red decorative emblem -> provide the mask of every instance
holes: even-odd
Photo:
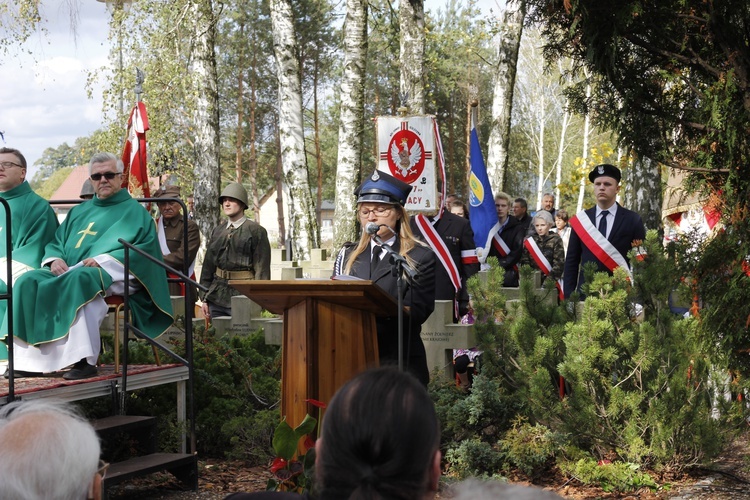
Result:
[[[419,136],[403,125],[400,130],[393,135],[388,146],[388,152],[383,156],[387,156],[387,161],[391,174],[395,177],[405,182],[410,184],[417,180],[421,175],[425,166],[425,160],[428,156],[424,150],[424,146]]]

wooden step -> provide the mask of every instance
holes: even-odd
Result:
[[[110,464],[103,481],[103,487],[105,491],[111,487],[133,478],[138,477],[161,471],[169,471],[187,487],[196,490],[198,485],[197,468],[197,456],[192,454],[166,453],[155,453],[148,455],[140,456],[121,462]]]
[[[156,417],[150,416],[115,415],[91,421],[94,428],[99,435],[119,431],[127,432],[144,427],[156,427]]]

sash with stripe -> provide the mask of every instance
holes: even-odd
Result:
[[[453,285],[456,292],[461,289],[461,278],[456,264],[451,256],[449,251],[445,243],[428,219],[423,214],[415,215],[416,225],[424,236],[428,244],[432,249],[438,259],[445,269]]]
[[[549,261],[544,255],[533,237],[527,237],[524,241],[524,246],[530,254],[541,271],[548,277],[549,277],[552,267]],[[560,300],[564,300],[563,283],[563,279],[556,279],[556,286],[558,290],[558,296]]]
[[[163,222],[163,218],[159,217],[157,220],[157,229],[158,239],[162,253],[165,256],[171,254],[167,244]],[[197,258],[191,263],[187,274],[191,279],[196,280],[195,272],[194,271]],[[185,282],[179,282],[182,297],[185,295]],[[167,272],[168,278],[178,278],[178,276],[172,273]],[[185,225],[188,222],[184,221]],[[187,242],[185,242],[186,246]]]
[[[591,221],[585,211],[581,211],[568,221],[571,227],[579,237],[582,242],[607,269],[612,272],[618,267],[623,268],[632,282],[632,274],[629,266],[626,260],[620,253],[598,230]]]
[[[492,243],[495,248],[500,254],[503,257],[507,257],[510,253],[511,250],[500,236],[500,233],[498,229],[493,236]],[[518,268],[517,264],[513,264],[513,269],[518,273]]]

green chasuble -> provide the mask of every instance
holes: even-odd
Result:
[[[117,240],[121,238],[161,261],[162,255],[154,222],[147,211],[124,189],[105,199],[95,198],[73,208],[55,234],[54,240],[46,246],[42,262],[60,257],[71,267],[85,259],[105,254],[124,265],[124,247]],[[14,285],[14,329],[18,338],[35,346],[66,337],[79,308],[105,292],[112,283],[112,278],[102,268],[81,266],[55,277],[48,268],[25,273]],[[165,332],[173,322],[171,304],[165,270],[131,250],[129,254],[130,272],[143,287],[129,298],[135,326],[153,339]],[[0,336],[8,331],[4,321]]]
[[[6,206],[0,203],[0,265],[5,273],[8,254],[6,242],[7,233],[10,228],[13,265],[12,274],[17,275],[27,270],[26,266],[35,269],[39,267],[45,247],[54,237],[58,222],[54,212],[48,202],[34,192],[26,181],[8,191],[0,193],[0,197],[6,200],[10,208],[11,220],[11,228],[6,227]],[[0,323],[4,320],[7,308],[7,301],[3,300],[0,303]],[[7,360],[7,350],[5,344],[0,341],[0,360]],[[7,283],[0,278],[0,293],[7,293]]]

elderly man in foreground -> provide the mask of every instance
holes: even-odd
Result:
[[[96,195],[92,200],[73,208],[55,234],[55,239],[47,245],[42,262],[43,269],[28,272],[19,279],[13,289],[15,376],[26,376],[43,372],[54,372],[72,364],[73,368],[64,375],[65,379],[76,380],[97,375],[96,362],[100,348],[99,328],[108,311],[104,296],[124,294],[126,284],[131,292],[130,303],[134,326],[153,338],[167,330],[173,320],[165,272],[157,265],[134,252],[130,252],[130,276],[124,277],[124,246],[117,240],[122,239],[161,261],[162,256],[154,223],[146,210],[121,187],[123,164],[114,154],[98,153],[92,157],[89,168]],[[7,332],[7,325],[4,321],[1,334]]]

